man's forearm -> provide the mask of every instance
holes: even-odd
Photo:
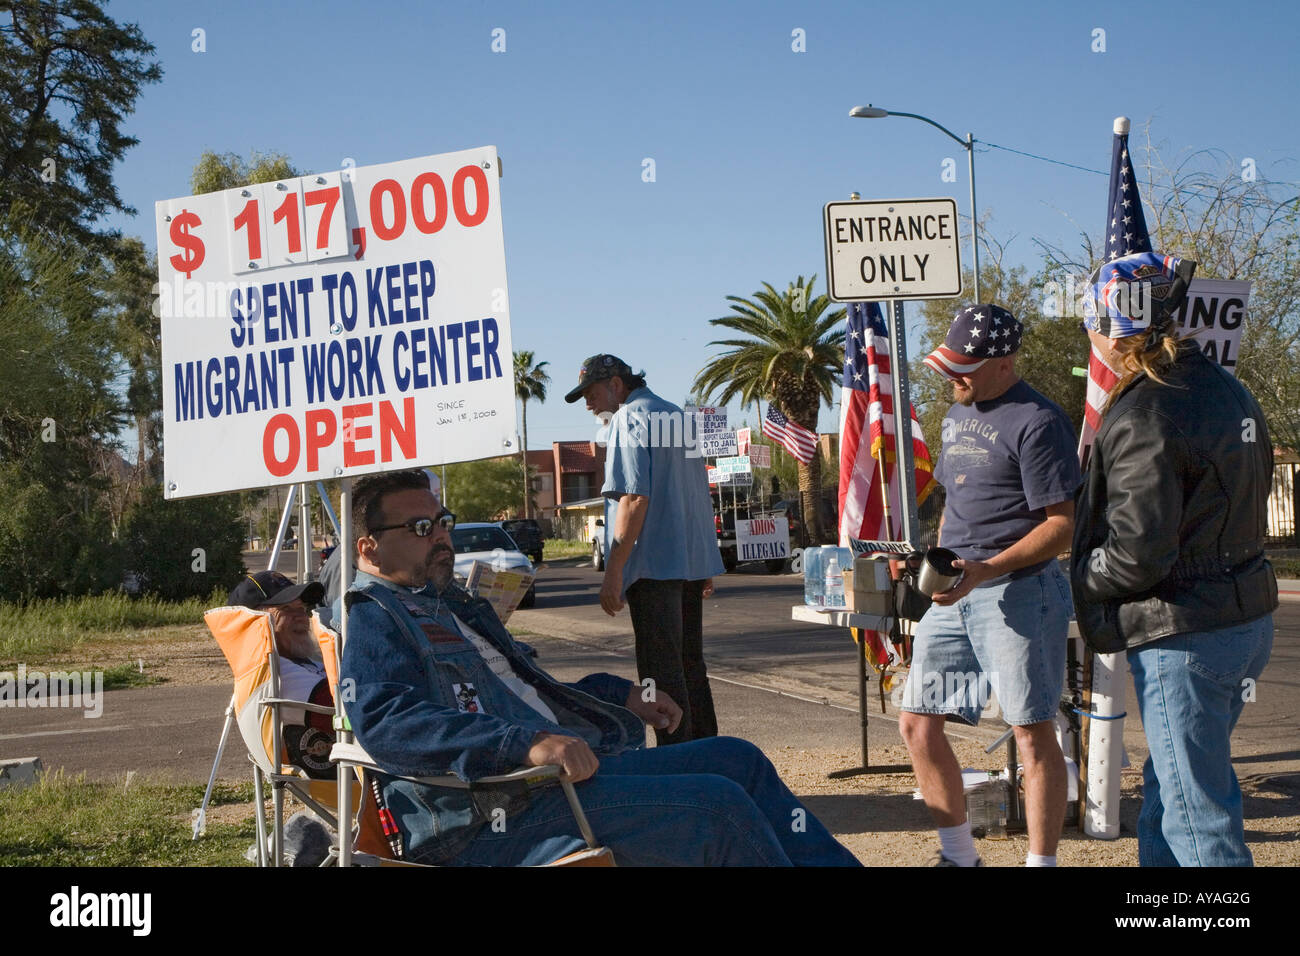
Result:
[[[1053,558],[1069,548],[1073,532],[1073,517],[1058,514],[1049,516],[1043,522],[1014,544],[985,562],[998,576]]]
[[[619,500],[615,521],[614,536],[607,565],[620,572],[630,556],[637,538],[642,530],[648,510],[649,496],[625,494]]]

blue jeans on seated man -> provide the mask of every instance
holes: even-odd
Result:
[[[1253,859],[1245,843],[1241,792],[1231,764],[1230,736],[1257,680],[1269,659],[1273,638],[1273,616],[1267,615],[1252,622],[1215,630],[1177,635],[1127,651],[1142,721],[1151,754],[1144,766],[1143,803],[1138,822],[1140,866],[1251,866]]]
[[[597,774],[575,788],[598,842],[612,850],[616,862],[623,866],[685,865],[706,866],[860,866],[855,857],[844,848],[783,784],[769,760],[753,744],[736,738],[720,737],[602,757]],[[541,865],[586,847],[559,786],[532,792],[530,808],[508,820],[502,833],[487,825],[451,865]]]

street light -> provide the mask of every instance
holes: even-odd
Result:
[[[974,271],[974,290],[976,303],[980,302],[980,281],[978,247],[978,223],[976,211],[976,199],[974,167],[973,135],[968,132],[965,141],[943,126],[928,118],[917,114],[887,110],[869,105],[853,107],[850,112],[849,116],[859,118],[881,118],[889,116],[899,116],[917,119],[938,129],[965,148],[968,154],[972,229],[972,240]]]

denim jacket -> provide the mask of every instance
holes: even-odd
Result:
[[[439,596],[431,587],[417,593],[360,571],[344,602],[348,619],[348,639],[341,662],[342,694],[356,739],[379,764],[397,775],[424,776],[450,773],[468,781],[509,772],[523,764],[537,732],[563,733],[584,738],[597,756],[610,756],[644,745],[644,722],[622,706],[633,684],[610,674],[592,674],[573,685],[556,682],[522,653],[487,602],[452,584]],[[506,786],[469,790],[433,787],[382,777],[383,795],[401,830],[408,859],[442,863],[464,849],[499,807],[510,817],[528,807],[526,787]],[[491,670],[477,649],[454,628],[449,611],[503,653],[518,677],[533,686],[557,718],[550,722],[516,695]],[[436,621],[443,627],[421,628]]]

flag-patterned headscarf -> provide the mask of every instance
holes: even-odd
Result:
[[[1167,332],[1174,313],[1186,299],[1187,289],[1197,265],[1194,261],[1152,252],[1140,252],[1118,258],[1103,265],[1092,276],[1083,302],[1085,327],[1108,338],[1122,338],[1141,333]]]

